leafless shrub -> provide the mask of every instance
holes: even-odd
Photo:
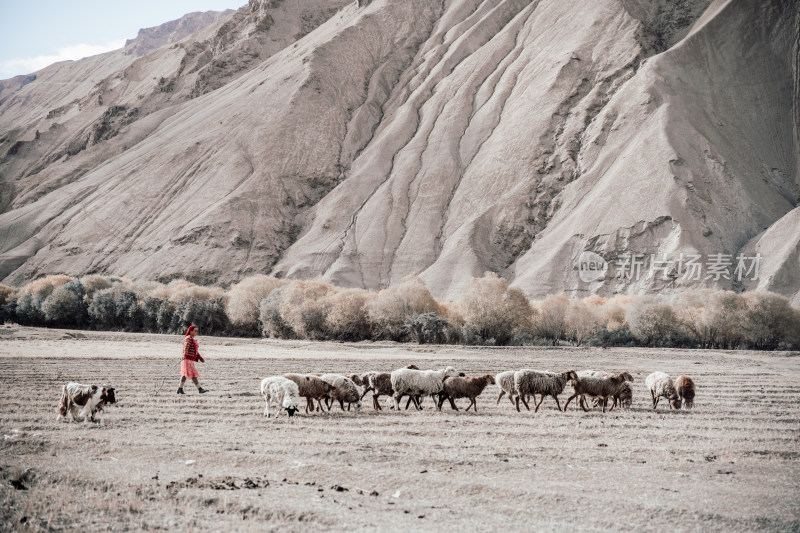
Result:
[[[73,279],[73,278],[63,275],[50,275],[30,282],[18,291],[15,296],[16,302],[16,318],[20,323],[28,325],[41,325],[45,323],[46,318],[41,308],[42,304],[47,297],[50,296],[57,287]]]
[[[570,304],[570,300],[563,294],[549,296],[543,301],[538,304],[539,313],[534,322],[534,331],[538,337],[550,340],[553,345],[557,345],[559,341],[566,338],[567,334],[567,314]]]
[[[4,284],[0,283],[0,305],[5,305],[10,301],[12,296],[14,292],[14,288]]]
[[[650,296],[643,296],[636,299],[629,305],[626,315],[630,330],[640,343],[647,346],[674,346],[682,344],[685,336],[681,329],[681,324],[669,303],[663,299]]]
[[[408,319],[414,316],[429,312],[438,313],[439,307],[422,280],[415,276],[410,276],[403,279],[399,284],[380,291],[367,303],[367,310],[374,334],[377,338],[402,341],[406,332],[405,325]]]
[[[190,297],[184,297],[175,306],[172,318],[170,330],[174,333],[183,333],[191,325],[196,325],[204,334],[223,334],[229,330],[229,321],[225,311],[223,299],[219,297],[206,299]]]
[[[80,279],[85,291],[87,300],[90,300],[97,291],[112,287],[115,283],[119,282],[119,278],[111,278],[98,275],[87,275]]]
[[[96,293],[88,307],[88,313],[91,324],[95,329],[109,330],[142,331],[142,315],[136,293],[125,288],[121,283],[116,286],[101,290]]]
[[[268,297],[263,300],[259,307],[259,321],[261,324],[262,334],[267,337],[290,339],[296,337],[295,332],[283,318],[281,315],[281,306],[283,298],[283,292],[289,287],[285,285],[273,290]]]
[[[745,317],[746,301],[742,296],[730,291],[720,291],[708,289],[690,291],[684,291],[675,298],[673,305],[677,318],[687,335],[701,348],[735,348],[743,341],[743,321]]]
[[[503,345],[508,344],[515,334],[531,331],[534,312],[528,299],[520,289],[508,287],[508,282],[491,272],[486,272],[483,277],[471,279],[467,288],[457,303],[459,312],[464,321],[464,328],[472,335],[476,337],[477,342]]]
[[[599,321],[592,308],[584,300],[572,300],[567,309],[565,318],[566,322],[566,338],[578,347],[584,343],[595,334],[599,325]]]
[[[330,292],[325,296],[325,300],[322,305],[327,311],[325,322],[325,329],[330,337],[339,340],[356,341],[370,338],[371,334],[370,322],[366,306],[373,294],[366,290],[352,288],[354,289],[344,289]]]
[[[4,323],[12,317],[12,308],[13,304],[14,288],[0,283],[0,323]]]
[[[743,328],[744,341],[751,348],[772,350],[772,349],[797,347],[800,342],[797,337],[800,330],[800,311],[792,307],[785,297],[772,293],[762,293],[750,292],[743,295],[747,307],[744,313]]]
[[[88,320],[88,316],[85,304],[85,290],[80,280],[71,280],[56,287],[52,293],[42,302],[41,309],[48,324],[55,327],[77,327],[84,326]]]
[[[168,299],[177,304],[189,298],[200,301],[206,301],[214,299],[224,300],[225,294],[222,288],[202,286],[183,280],[174,280],[165,287],[168,293]],[[154,287],[147,290],[151,295],[155,295],[157,289]]]
[[[232,326],[242,333],[247,334],[258,335],[260,331],[259,316],[260,303],[275,289],[286,283],[286,281],[264,275],[256,275],[245,279],[231,287],[227,294],[227,301],[225,310]]]
[[[405,326],[410,336],[412,341],[421,344],[443,344],[448,342],[449,336],[451,329],[448,320],[444,317],[432,312],[411,316],[406,322]]]

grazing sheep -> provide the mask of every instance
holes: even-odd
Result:
[[[535,406],[534,412],[536,412],[546,396],[552,396],[556,402],[560,412],[561,410],[560,403],[557,396],[562,393],[568,380],[577,378],[575,371],[571,370],[559,374],[554,372],[530,370],[521,370],[514,373],[514,388],[517,394],[515,403],[518,413],[520,410],[519,404],[520,399],[529,411],[529,407],[526,400],[527,396],[534,396],[534,402],[536,394],[540,394],[541,398]]]
[[[480,377],[449,377],[444,380],[443,385],[443,390],[439,395],[439,399],[437,407],[440,410],[445,399],[448,399],[453,410],[458,410],[454,402],[455,399],[464,398],[470,398],[470,403],[466,409],[467,412],[472,405],[477,410],[476,398],[480,395],[488,384],[495,384],[495,378],[488,374]]]
[[[613,408],[618,402],[621,408],[630,408],[632,404],[633,392],[633,387],[630,383],[626,381],[621,386],[617,393],[613,396],[614,402]]]
[[[514,375],[516,371],[511,370],[498,373],[495,377],[495,382],[500,387],[501,391],[497,399],[496,405],[498,405],[501,398],[508,393],[510,402],[514,405],[515,404],[514,397],[516,393],[514,387]]]
[[[599,397],[603,405],[603,412],[606,412],[607,398],[616,395],[625,381],[634,381],[633,377],[627,372],[622,372],[608,377],[578,377],[578,379],[573,379],[571,383],[573,394],[567,401],[564,409],[566,410],[571,400],[575,398],[579,398],[578,403],[584,411],[587,411],[585,395]]]
[[[271,403],[275,403],[277,407],[276,419],[279,416],[281,407],[287,412],[289,417],[292,417],[299,408],[299,389],[296,383],[282,376],[272,376],[262,380],[260,388],[261,392],[266,404],[264,416],[270,417],[269,408]]]
[[[324,411],[323,407],[322,400],[328,396],[333,387],[318,377],[313,375],[291,374],[285,374],[284,377],[296,383],[299,389],[299,396],[306,398],[306,402],[305,413],[315,410],[314,400],[316,399],[319,411]]]
[[[627,380],[621,386],[618,392],[613,397],[612,407],[608,410],[612,410],[617,406],[618,402],[623,408],[628,408],[632,405],[633,388]],[[578,378],[589,377],[611,377],[611,373],[592,370],[577,371]],[[593,407],[598,407],[602,401],[599,397],[595,397],[593,403]]]
[[[414,403],[418,410],[421,410],[417,396],[431,395],[432,397],[442,391],[444,378],[450,377],[465,376],[452,367],[448,367],[440,370],[417,370],[408,368],[404,368],[396,370],[391,373],[391,380],[395,409],[400,410],[400,400],[403,395],[409,395]]]
[[[330,374],[324,374],[319,378],[333,387],[328,396],[332,401],[338,401],[343,412],[344,410],[344,402],[348,402],[348,409],[352,403],[357,413],[361,408],[361,395],[355,383],[350,378],[337,374],[328,373]]]
[[[632,404],[633,390],[632,385],[626,381],[621,386],[617,393],[613,397],[612,407],[608,410],[611,410],[619,404],[623,408],[630,408]],[[593,407],[598,407],[602,400],[596,396],[593,402]]]
[[[683,402],[684,408],[688,410],[692,409],[695,395],[695,385],[693,381],[689,376],[682,375],[676,380],[675,385],[678,394]]]
[[[646,379],[646,385],[650,391],[653,404],[653,409],[657,409],[656,408],[661,396],[667,398],[672,409],[681,409],[681,400],[671,378],[665,372],[652,372]]]

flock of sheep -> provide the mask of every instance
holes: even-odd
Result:
[[[608,400],[612,400],[611,410],[618,404],[622,407],[629,408],[633,400],[632,375],[626,371],[613,374],[591,370],[577,371],[571,370],[560,373],[525,369],[475,377],[467,377],[452,367],[439,370],[422,370],[413,365],[390,372],[369,372],[347,376],[332,373],[322,374],[289,374],[264,378],[261,383],[261,391],[266,403],[264,416],[270,417],[270,406],[279,414],[283,409],[291,416],[300,409],[300,398],[306,398],[305,412],[324,411],[337,402],[342,410],[353,408],[360,412],[362,398],[372,391],[373,409],[381,411],[380,396],[390,396],[393,400],[393,408],[399,410],[401,400],[407,395],[406,410],[412,401],[419,411],[423,397],[430,396],[440,411],[445,400],[449,401],[452,409],[458,410],[454,400],[465,398],[471,400],[466,410],[472,407],[477,411],[476,399],[489,384],[497,384],[501,390],[496,403],[506,394],[519,412],[521,403],[530,411],[528,401],[533,397],[535,413],[547,396],[552,397],[561,411],[559,396],[569,383],[573,392],[564,405],[564,411],[574,398],[584,411],[588,411],[587,396],[593,399],[595,408],[600,405],[605,413]],[[687,376],[681,376],[675,381],[663,372],[655,372],[646,377],[646,385],[650,391],[654,410],[661,396],[667,398],[671,409],[692,408],[695,392],[694,382]]]

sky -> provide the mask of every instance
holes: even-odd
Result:
[[[28,74],[55,62],[70,59],[78,59],[122,47],[125,40],[135,38],[140,28],[156,26],[195,11],[235,9],[247,3],[247,0],[69,0],[0,0],[0,79],[5,79],[21,74]]]

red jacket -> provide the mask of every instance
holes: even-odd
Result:
[[[183,358],[193,361],[197,361],[204,362],[204,359],[200,355],[198,351],[198,344],[191,336],[187,335],[184,339],[183,344]]]

